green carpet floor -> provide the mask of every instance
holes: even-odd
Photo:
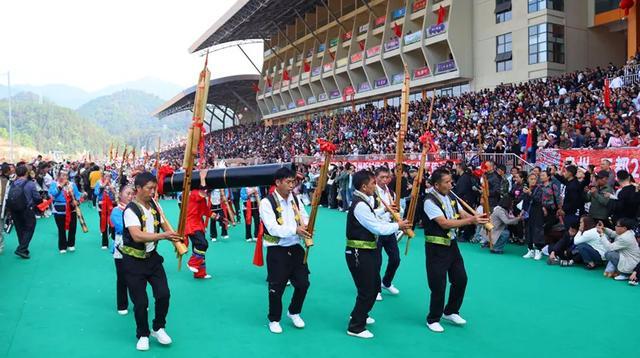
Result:
[[[268,332],[266,316],[267,306],[266,269],[251,265],[254,245],[244,242],[244,227],[233,227],[230,239],[210,244],[207,260],[208,268],[214,279],[196,282],[188,270],[177,271],[177,262],[167,241],[161,244],[172,295],[167,330],[175,342],[169,347],[162,347],[152,339],[150,352],[140,353],[135,350],[135,324],[132,313],[124,317],[117,315],[115,304],[115,269],[112,257],[100,248],[97,211],[85,205],[90,234],[79,234],[76,253],[58,254],[54,218],[40,219],[31,246],[32,260],[22,260],[13,255],[16,245],[15,233],[9,236],[4,254],[0,256],[0,357],[133,357],[142,354],[155,357],[239,357],[359,357],[366,354],[367,358],[392,356],[433,357],[572,357],[639,356],[637,336],[640,322],[640,288],[603,278],[601,272],[574,268],[549,267],[545,263],[521,259],[522,247],[510,246],[504,256],[492,256],[476,245],[461,244],[470,280],[461,314],[470,322],[464,329],[445,324],[445,334],[433,334],[425,326],[428,298],[424,262],[424,243],[414,239],[408,258],[403,255],[395,284],[402,292],[397,296],[384,295],[384,301],[376,303],[371,316],[378,321],[370,328],[376,337],[369,341],[346,336],[347,319],[355,299],[355,289],[344,259],[345,214],[336,211],[320,210],[315,244],[310,257],[311,285],[302,315],[308,326],[303,330],[296,330],[286,317],[282,320],[284,333],[276,336]],[[169,217],[177,218],[177,203],[168,201],[163,204]],[[292,293],[289,287],[285,295],[285,308]]]

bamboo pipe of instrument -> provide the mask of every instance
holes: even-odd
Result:
[[[75,208],[75,212],[77,217],[78,222],[80,225],[83,232],[83,233],[87,233],[88,231],[88,227],[85,220],[81,210],[80,206],[75,197],[75,195],[73,191],[71,186],[69,186],[69,187],[65,189],[68,193],[69,194]]]
[[[185,244],[181,241],[171,241],[175,249],[178,262],[178,270],[181,270],[182,256],[188,252],[188,249]],[[155,205],[158,209],[160,215],[162,219],[168,226],[170,231],[175,231],[172,226],[170,222],[165,215],[164,212],[156,199],[152,199]]]
[[[407,131],[408,119],[410,80],[408,69],[405,64],[404,69],[405,76],[403,81],[400,121],[400,128],[399,126],[396,154],[396,169],[395,167],[396,184],[395,188],[396,194],[395,205],[399,207],[400,201],[400,197],[402,177],[403,169],[402,171],[402,166],[404,158],[404,138]]]
[[[452,194],[469,213],[473,215],[478,215],[475,209],[474,209],[462,199],[454,192],[450,191]],[[493,230],[494,226],[491,222],[487,222],[489,223],[484,224],[484,228],[489,232]]]
[[[318,184],[313,194],[311,209],[311,212],[309,216],[309,220],[307,224],[307,230],[311,236],[311,239],[305,239],[305,243],[306,249],[303,263],[306,263],[310,249],[310,247],[314,245],[313,238],[314,229],[316,217],[318,212],[319,203],[327,181],[327,174],[328,168],[330,164],[331,156],[329,153],[325,153],[325,158],[322,166],[320,170],[320,174]],[[297,207],[295,207],[296,215],[300,216]]]
[[[395,221],[398,222],[402,221],[402,219],[400,215],[387,204],[382,200],[380,200],[380,201],[388,212],[390,213]],[[402,231],[409,237],[412,238],[415,236],[415,232],[410,228],[407,229]]]
[[[229,217],[228,219],[231,224],[235,227],[236,225],[235,217],[235,213],[234,209],[232,205],[227,198],[224,192],[224,189],[220,189],[219,194],[220,192],[221,201],[224,202],[227,208],[227,212]]]

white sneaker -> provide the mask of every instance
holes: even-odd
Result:
[[[626,281],[630,278],[629,277],[628,275],[620,274],[614,278],[614,280],[619,281]]]
[[[168,335],[164,329],[165,328],[161,328],[157,331],[153,331],[152,329],[151,336],[157,339],[159,343],[163,345],[167,345],[172,343],[172,340]]]
[[[441,333],[444,332],[444,329],[439,322],[435,322],[430,324],[428,322],[427,324],[428,328],[432,331],[437,333]]]
[[[213,242],[217,242],[217,238],[211,238],[212,243]]]
[[[370,325],[375,323],[376,322],[374,318],[370,317],[367,317],[366,322],[366,324]]]
[[[540,250],[535,250],[534,253],[534,260],[540,260],[542,257],[542,251]]]
[[[449,315],[443,315],[442,318],[457,325],[464,325],[468,322],[467,321],[463,319],[460,315],[456,314],[453,314]]]
[[[68,251],[73,252],[75,251],[75,247],[73,246],[69,247],[68,246]]]
[[[291,286],[291,282],[289,279],[286,284],[286,286]]]
[[[224,235],[226,236],[222,236],[222,239],[229,239],[229,235]]]
[[[205,279],[210,279],[213,277],[209,274],[207,274],[202,278]]]
[[[103,250],[107,250],[108,247],[106,246],[102,246],[101,249]]]
[[[126,315],[128,314],[128,310],[126,309],[124,310],[119,310],[116,312],[120,315]]]
[[[393,295],[397,295],[401,292],[392,284],[388,287],[387,287],[383,284],[382,283],[381,287],[388,291],[388,292]]]
[[[136,345],[136,349],[141,351],[145,351],[149,350],[149,338],[147,337],[140,337]]]
[[[252,239],[251,238],[247,238],[245,241],[249,243],[250,242],[252,242]]]
[[[359,333],[354,333],[350,331],[347,331],[347,334],[350,336],[367,339],[373,338],[375,336],[370,331],[366,330],[363,331]]]
[[[257,238],[252,238],[253,243],[254,242],[257,242]]]
[[[383,299],[381,293],[378,293],[376,297],[376,301],[382,301]]]
[[[522,256],[523,258],[528,259],[533,258],[534,256],[534,250],[528,250],[526,254]]]
[[[305,327],[305,323],[302,319],[299,314],[291,314],[288,312],[287,311],[287,316],[291,319],[293,323],[296,328],[303,328]]]
[[[60,250],[59,252],[60,254],[64,254],[68,251],[64,250]]]
[[[275,322],[269,322],[269,329],[272,333],[279,334],[283,331],[279,323],[280,322],[273,321]]]
[[[196,273],[198,272],[198,268],[191,266],[187,265],[189,266],[187,266],[188,268],[191,272]]]

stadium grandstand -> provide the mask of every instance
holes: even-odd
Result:
[[[626,58],[635,54],[639,41],[636,8],[627,17],[618,7],[619,1],[588,0],[584,1],[538,0],[519,1],[501,0],[476,0],[470,1],[428,0],[322,0],[310,1],[240,0],[188,49],[195,52],[232,41],[263,38],[265,50],[260,78],[255,89],[257,106],[263,119],[269,123],[285,121],[319,112],[371,103],[381,106],[398,104],[404,66],[408,67],[411,77],[412,99],[425,99],[434,88],[437,94],[452,95],[494,87],[502,83],[512,83],[553,76],[586,68],[622,62]]]

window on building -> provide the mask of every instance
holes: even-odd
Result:
[[[532,13],[546,9],[554,10],[559,11],[564,11],[564,0],[528,0],[528,13]]]
[[[505,33],[507,34],[500,35],[496,37],[496,71],[499,72],[509,71],[512,70],[512,33]]]
[[[617,10],[619,7],[619,0],[595,0],[595,14],[597,14],[613,10]]]
[[[564,64],[564,27],[561,25],[546,23],[535,25],[529,27],[528,35],[529,35],[528,43],[529,47],[529,64],[534,64],[538,63],[551,62]]]
[[[512,16],[512,9],[511,0],[496,0],[496,6],[495,10],[496,18],[496,23],[500,23],[505,22],[511,20]]]

